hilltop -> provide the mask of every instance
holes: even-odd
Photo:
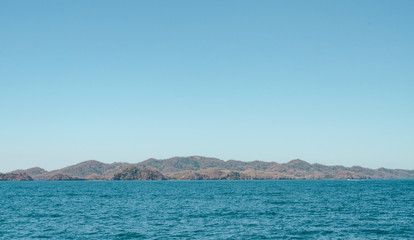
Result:
[[[373,169],[365,168],[358,166],[349,167],[339,166],[328,166],[316,163],[312,164],[302,160],[297,159],[286,163],[256,161],[246,162],[234,160],[225,161],[215,158],[211,158],[199,156],[190,156],[188,157],[175,157],[167,159],[150,159],[134,164],[130,163],[118,162],[108,164],[93,160],[87,161],[60,169],[49,171],[37,167],[24,170],[18,170],[8,173],[10,177],[2,177],[2,179],[11,179],[56,180],[97,180],[130,179],[141,180],[150,178],[146,180],[163,179],[192,180],[232,180],[255,179],[403,179],[414,178],[414,170],[387,169],[385,168]],[[12,178],[10,174],[14,174]]]

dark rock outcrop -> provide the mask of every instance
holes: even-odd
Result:
[[[17,172],[19,173],[15,173],[11,172],[13,173],[0,174],[0,181],[33,181],[32,177],[25,173]]]

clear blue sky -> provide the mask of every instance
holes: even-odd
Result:
[[[0,171],[39,166],[50,170],[87,160],[139,162],[151,157],[164,158],[179,156],[198,155],[246,161],[257,160],[283,162],[298,158],[314,163],[414,169],[414,1],[208,1],[19,1],[3,0],[0,6]]]

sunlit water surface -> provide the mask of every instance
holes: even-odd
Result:
[[[132,181],[62,182],[0,182],[0,239],[38,239],[42,238],[61,239],[276,239],[414,239],[414,180],[376,180],[356,181],[334,180],[307,180],[303,181]]]

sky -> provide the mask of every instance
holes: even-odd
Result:
[[[2,0],[0,4],[0,172],[37,166],[50,170],[93,159],[105,162],[140,162],[149,158],[164,158],[195,155],[245,161],[260,160],[284,163],[294,159],[301,159],[315,164],[414,169],[414,13],[414,1],[356,1],[265,1],[242,0],[176,1],[109,1],[103,0],[41,1]]]

